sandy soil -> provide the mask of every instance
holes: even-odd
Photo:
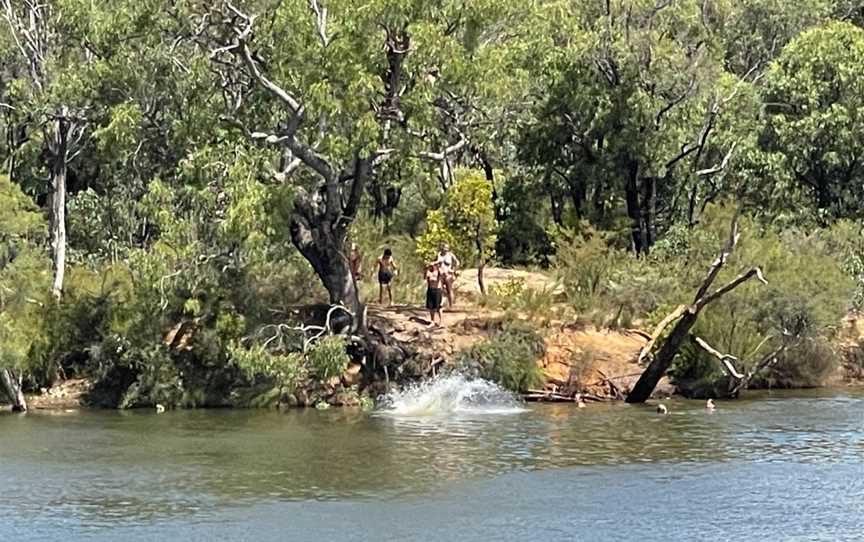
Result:
[[[48,389],[43,388],[39,394],[27,395],[26,398],[29,409],[36,409],[57,410],[79,408],[82,404],[82,397],[90,388],[90,383],[85,379],[70,379],[59,383]]]
[[[601,398],[621,398],[635,383],[644,368],[636,360],[641,349],[647,341],[645,334],[638,330],[599,330],[592,327],[576,327],[552,320],[541,328],[546,340],[547,354],[539,363],[548,378],[543,392],[559,397],[572,397],[577,393],[584,393]],[[476,283],[476,270],[465,270],[456,282],[457,304],[455,308],[443,310],[443,328],[431,328],[427,312],[420,307],[404,305],[385,307],[373,304],[369,308],[370,320],[385,329],[390,330],[397,339],[416,345],[430,356],[433,364],[440,365],[448,363],[456,352],[482,340],[491,332],[489,324],[505,315],[502,311],[479,307],[475,302],[479,296],[479,289]],[[487,287],[515,279],[524,280],[526,287],[561,293],[561,288],[549,277],[541,273],[529,271],[488,268],[484,274]],[[658,387],[655,396],[669,396],[675,391],[665,379]]]

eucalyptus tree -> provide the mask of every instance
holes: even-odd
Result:
[[[82,43],[74,44],[69,42],[63,10],[58,2],[43,2],[35,0],[4,0],[0,6],[19,64],[19,75],[15,89],[9,96],[11,107],[26,109],[33,139],[38,140],[44,156],[43,163],[51,187],[48,200],[54,276],[51,290],[58,299],[62,293],[66,261],[66,206],[68,165],[79,154],[87,126],[88,104],[75,95],[76,74],[66,68],[86,62],[89,54]]]
[[[545,175],[569,193],[577,215],[581,215],[590,201],[595,216],[604,214],[609,206],[622,201],[631,226],[631,243],[635,253],[647,253],[658,237],[658,229],[682,217],[692,224],[705,199],[710,198],[716,177],[725,173],[736,144],[733,139],[720,146],[714,144],[715,132],[724,113],[752,82],[753,71],[738,79],[724,72],[722,62],[723,47],[704,22],[704,2],[637,2],[599,5],[571,14],[570,37],[559,38],[564,46],[548,60],[545,98],[537,109],[537,122],[525,132],[522,156],[526,162],[546,170]]]
[[[362,310],[343,246],[373,176],[387,161],[402,164],[428,160],[439,165],[443,184],[449,182],[453,157],[470,147],[477,131],[494,134],[489,125],[501,114],[498,108],[500,90],[491,85],[506,85],[509,75],[499,49],[507,34],[502,28],[520,23],[506,3],[489,1],[467,5],[461,2],[357,2],[311,0],[307,2],[250,2],[242,6],[226,1],[214,5],[194,3],[190,6],[188,33],[211,59],[215,85],[222,90],[225,104],[220,119],[248,139],[279,151],[279,165],[270,173],[277,182],[290,184],[294,198],[290,224],[292,242],[313,268],[330,295],[330,303],[343,303],[357,316],[356,323],[362,325]]]
[[[864,82],[860,75],[864,69],[864,30],[847,22],[833,22],[802,33],[785,48],[766,74],[763,92],[768,120],[766,131],[762,138],[765,150],[780,156],[788,176],[808,194],[823,220],[846,217],[860,218],[864,193],[864,159],[860,148],[864,135]]]

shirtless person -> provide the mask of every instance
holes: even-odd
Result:
[[[444,293],[446,294],[448,301],[448,306],[452,308],[454,305],[455,295],[453,286],[460,263],[457,257],[450,250],[450,246],[446,243],[442,243],[438,255],[438,261],[440,262],[439,269],[442,276]]]
[[[441,289],[443,277],[440,271],[440,262],[436,261],[427,264],[425,270],[424,278],[427,286],[426,297],[426,307],[429,312],[430,318],[432,325],[441,326],[442,319],[441,317],[442,289]]]
[[[385,288],[388,294],[388,305],[392,305],[393,299],[391,285],[392,280],[398,273],[398,267],[392,255],[391,249],[385,248],[382,256],[377,259],[378,267],[379,297],[379,304],[383,304],[383,296]]]
[[[362,276],[362,256],[356,243],[352,243],[349,255],[349,264],[351,273],[355,281],[361,280]]]

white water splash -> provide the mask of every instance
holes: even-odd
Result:
[[[459,374],[437,377],[389,394],[381,401],[379,412],[396,416],[432,416],[448,414],[509,414],[521,412],[525,410],[522,404],[513,394],[494,383],[481,379],[471,379]]]

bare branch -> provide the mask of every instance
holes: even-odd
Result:
[[[641,350],[637,361],[641,363],[650,353],[655,343],[666,328],[670,324],[682,316],[688,307],[685,305],[679,305],[675,310],[664,318],[654,329],[647,342]]]
[[[327,19],[327,8],[319,3],[318,0],[309,0],[309,8],[315,16],[315,23],[316,29],[322,44],[325,48],[330,44],[330,39],[327,35],[326,29]]]
[[[712,347],[704,340],[697,336],[693,336],[693,341],[707,353],[718,359],[724,367],[726,372],[737,379],[744,379],[746,375],[739,373],[734,364],[740,361],[737,357],[727,354],[723,354]]]
[[[727,293],[733,290],[751,278],[755,277],[762,283],[766,285],[768,284],[759,267],[754,267],[743,273],[727,284],[717,290],[697,301],[697,306],[703,307],[721,297]]]
[[[730,159],[737,145],[737,141],[732,144],[729,150],[723,158],[720,164],[707,169],[699,170],[696,171],[696,175],[701,177],[710,176],[724,171],[728,165]]]

